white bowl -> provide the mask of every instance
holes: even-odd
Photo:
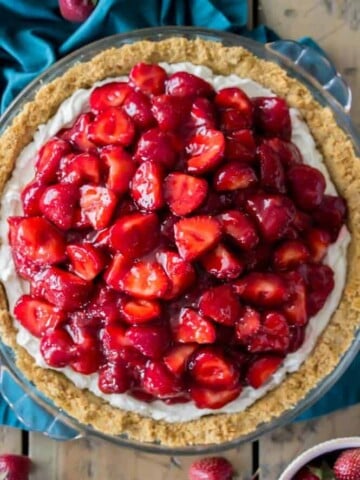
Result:
[[[295,458],[281,475],[279,480],[292,480],[295,475],[300,469],[306,465],[311,461],[316,458],[324,454],[332,452],[337,450],[341,450],[351,448],[355,448],[360,447],[360,436],[354,437],[338,438],[334,439],[318,444],[302,453],[301,455]]]

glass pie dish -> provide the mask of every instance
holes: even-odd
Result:
[[[359,152],[359,140],[354,130],[348,115],[351,104],[351,93],[346,84],[328,60],[316,51],[291,41],[281,41],[263,45],[236,35],[192,28],[168,28],[142,30],[124,35],[118,35],[101,40],[83,48],[65,58],[56,64],[27,87],[12,104],[1,119],[0,134],[10,125],[14,117],[19,113],[26,103],[33,99],[39,89],[61,75],[73,65],[90,60],[97,54],[111,47],[119,47],[142,40],[159,41],[169,38],[184,37],[191,40],[197,38],[220,43],[225,46],[242,46],[259,58],[275,62],[291,76],[296,78],[308,88],[316,101],[332,110],[338,124],[352,140],[358,154]],[[140,443],[123,436],[106,435],[71,418],[60,409],[55,406],[25,378],[15,365],[12,350],[1,344],[2,365],[1,370],[1,392],[12,407],[17,415],[30,429],[40,431],[54,438],[65,440],[82,436],[97,436],[120,445],[158,453],[177,454],[219,451],[256,438],[268,431],[290,421],[324,394],[336,381],[351,362],[359,349],[360,341],[358,336],[332,373],[325,378],[301,401],[293,408],[272,421],[261,425],[252,433],[225,443],[210,445],[201,445],[179,448],[171,448],[155,443]]]

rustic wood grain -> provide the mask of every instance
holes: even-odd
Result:
[[[171,458],[167,456],[146,454],[122,448],[106,442],[95,439],[83,439],[66,442],[57,442],[37,433],[31,433],[30,438],[30,449],[29,453],[36,467],[30,478],[34,480],[50,479],[55,480],[71,480],[75,479],[88,480],[144,480],[186,480],[189,466],[197,457],[181,457]],[[224,454],[233,464],[240,473],[239,480],[250,480],[252,473],[252,444],[246,445],[229,451]]]
[[[6,427],[0,427],[0,454],[6,453],[21,454],[22,452],[22,434],[20,430],[12,428]]]
[[[356,126],[360,128],[360,80],[360,32],[360,0],[301,0],[259,0],[259,21],[266,24],[279,34],[282,38],[297,39],[304,36],[310,36],[324,49],[351,87],[353,94],[352,118]]]
[[[260,462],[260,480],[276,480],[289,463],[297,456],[304,451],[313,446],[324,441],[339,437],[354,436],[360,436],[360,404],[313,420],[295,423],[279,429],[262,437],[259,448]]]

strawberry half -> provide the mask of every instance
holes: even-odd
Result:
[[[252,164],[256,159],[256,144],[254,136],[251,130],[247,129],[240,129],[226,134],[225,141],[226,141],[225,150],[225,158],[229,161],[239,161],[244,163],[248,163]]]
[[[163,206],[164,202],[162,187],[164,174],[161,165],[150,162],[144,162],[139,166],[134,175],[131,184],[131,196],[141,210],[154,211],[159,209]]]
[[[41,216],[42,214],[40,207],[40,202],[41,198],[47,187],[39,181],[35,180],[35,181],[28,183],[22,191],[21,194],[21,198],[23,209],[25,216]]]
[[[254,117],[255,129],[262,134],[269,137],[278,137],[284,140],[289,141],[291,137],[292,126],[291,125],[291,120],[288,105],[284,99],[277,97],[258,97],[253,99],[254,111]]]
[[[100,146],[112,144],[126,146],[130,145],[134,138],[135,133],[135,129],[133,121],[125,112],[118,108],[114,107],[108,107],[97,114],[93,122],[88,126],[88,136],[91,141]]]
[[[175,242],[181,257],[186,260],[190,261],[197,258],[216,245],[220,238],[221,234],[220,224],[217,220],[209,216],[196,216],[198,217],[185,218],[177,222],[174,226],[174,230]]]
[[[89,100],[90,108],[96,113],[97,113],[110,107],[120,107],[124,102],[126,98],[133,90],[131,86],[126,82],[110,82],[95,88],[91,93]]]
[[[125,215],[115,222],[111,228],[109,240],[111,246],[114,250],[119,252],[128,258],[135,258],[140,257],[153,249],[157,244],[159,233],[159,221],[155,213],[147,214],[134,213],[129,215]]]
[[[162,267],[157,262],[151,262],[137,261],[125,275],[123,279],[123,288],[126,293],[140,299],[151,299],[160,298],[167,292],[169,285],[169,281],[167,276]]]
[[[175,376],[180,376],[186,371],[189,360],[194,352],[198,348],[198,344],[188,343],[175,345],[164,357],[164,362],[167,367]]]
[[[114,192],[105,187],[88,185],[83,185],[80,190],[80,206],[83,216],[88,219],[95,230],[101,230],[109,225],[117,204],[117,197]]]
[[[192,343],[192,342],[200,344],[214,343],[216,339],[216,332],[215,327],[211,321],[203,317],[198,313],[196,311],[189,308],[182,308],[177,319],[172,319],[172,329],[174,338],[177,342],[184,343]]]
[[[237,278],[242,273],[245,268],[245,264],[240,257],[232,252],[226,247],[220,243],[211,251],[202,256],[200,260],[202,266],[208,273],[220,279],[224,280],[228,279],[229,280]]]
[[[306,262],[310,259],[310,254],[309,250],[304,243],[298,240],[290,240],[283,243],[275,250],[273,260],[273,265],[276,270],[288,270]]]
[[[246,305],[242,314],[236,322],[235,326],[235,330],[237,339],[241,342],[248,342],[249,338],[256,334],[260,330],[261,324],[261,316],[259,312],[252,308]]]
[[[250,352],[270,352],[287,353],[290,343],[290,331],[285,317],[281,313],[275,312],[268,312],[263,315],[262,324],[260,328],[247,342],[247,347]]]
[[[9,242],[13,250],[13,255],[21,251],[21,255],[33,262],[46,265],[58,263],[65,260],[65,241],[63,236],[50,222],[43,218],[39,217],[31,217],[27,218],[19,217],[11,217],[8,219],[9,225]]]
[[[287,178],[292,196],[296,204],[300,209],[307,210],[311,210],[319,206],[322,202],[326,186],[326,182],[324,176],[319,170],[308,165],[293,165],[287,172]]]
[[[260,179],[262,187],[266,190],[269,191],[281,193],[286,193],[285,176],[284,169],[281,162],[280,158],[266,143],[262,143],[257,150],[257,155],[259,159],[260,165]]]
[[[51,183],[55,181],[61,160],[64,156],[70,152],[71,148],[70,144],[65,140],[57,138],[54,138],[50,140],[41,148],[35,161],[36,178],[43,184]]]
[[[160,95],[152,98],[152,112],[158,124],[159,128],[163,131],[173,131],[177,129],[186,122],[192,103],[183,98],[169,95]]]
[[[238,386],[229,390],[224,389],[217,391],[202,386],[194,385],[190,387],[190,395],[196,406],[198,408],[218,409],[224,406],[237,398],[240,394],[242,390],[242,387]]]
[[[275,307],[283,304],[289,299],[289,292],[287,284],[282,277],[273,273],[261,272],[252,272],[233,283],[236,290],[235,291],[243,300],[252,304],[255,306],[266,307]]]
[[[143,130],[148,129],[156,123],[151,108],[151,103],[147,95],[146,95],[140,91],[134,91],[129,94],[123,104],[122,108],[126,113],[133,121],[138,130]]]
[[[100,333],[100,337],[103,351],[107,359],[111,360],[115,360],[119,357],[119,353],[123,347],[132,347],[132,342],[126,335],[126,329],[122,325],[118,324],[114,324],[112,325],[107,325]]]
[[[79,116],[71,128],[67,130],[62,134],[62,138],[69,141],[76,149],[85,152],[96,152],[96,145],[90,140],[88,135],[89,131],[89,128],[93,121],[94,117],[92,113],[88,112]]]
[[[99,371],[98,383],[99,389],[103,392],[107,394],[120,394],[125,392],[131,387],[131,382],[129,374],[125,364],[121,359],[116,361],[110,362],[102,366]]]
[[[109,189],[113,191],[118,195],[124,194],[128,191],[130,183],[136,170],[136,165],[133,161],[130,154],[120,146],[116,145],[110,145],[101,149],[100,154],[101,160],[105,162],[109,169],[106,185]]]
[[[210,129],[204,129],[199,130],[189,141],[185,147],[188,158],[187,163],[187,170],[191,173],[203,174],[217,167],[222,160],[225,148],[225,139],[221,131]]]
[[[17,302],[14,308],[14,314],[19,322],[35,336],[40,338],[46,330],[53,329],[65,321],[66,317],[64,312],[58,308],[42,300],[34,298],[29,295],[23,295]]]
[[[252,362],[247,371],[246,379],[250,386],[254,388],[259,388],[270,379],[270,378],[280,366],[283,361],[283,357],[273,356],[267,355],[259,358]]]
[[[132,346],[147,357],[154,359],[161,358],[168,347],[170,339],[167,329],[159,325],[140,325],[138,326],[131,326],[126,332],[126,338],[130,341]]]
[[[317,263],[321,261],[324,257],[331,242],[331,236],[329,232],[325,230],[317,228],[312,228],[307,232],[306,237],[306,241],[309,247],[311,255],[312,260]]]
[[[178,378],[171,373],[163,363],[159,361],[155,362],[150,361],[145,367],[142,385],[145,391],[159,398],[169,398],[178,396],[181,391],[181,384]]]
[[[220,285],[222,286],[213,287],[202,294],[199,300],[199,310],[204,316],[209,317],[216,322],[221,324],[230,326],[234,324],[240,316],[242,312],[242,308],[239,301],[232,288],[231,285]]]
[[[159,302],[152,300],[137,299],[136,298],[123,301],[121,305],[121,311],[123,318],[127,323],[132,324],[137,324],[146,323],[160,317],[161,312],[161,308]]]
[[[248,124],[247,128],[250,128],[252,124],[253,106],[251,101],[244,91],[239,88],[235,87],[228,87],[218,91],[214,100],[215,104],[220,108],[225,109],[232,108],[240,112],[243,117],[246,118]]]
[[[194,282],[196,278],[195,270],[190,263],[182,259],[177,253],[170,251],[161,251],[156,254],[156,258],[158,262],[162,267],[166,273],[170,281],[171,285],[166,293],[161,297],[167,300],[175,298],[185,292]]]
[[[106,262],[106,258],[102,251],[90,244],[84,244],[82,245],[67,245],[66,251],[70,259],[72,269],[77,275],[85,280],[92,280],[105,268]]]
[[[208,185],[205,179],[198,178],[179,172],[174,172],[167,176],[164,182],[164,195],[166,203],[173,214],[179,216],[184,216],[189,214],[201,206],[207,196],[208,190]]]
[[[71,154],[64,158],[60,165],[60,170],[58,174],[59,179],[63,183],[75,184],[79,186],[86,183],[90,183],[95,185],[100,183],[102,174],[102,170],[100,160],[98,156],[92,153],[83,153],[78,155]]]
[[[154,64],[149,64],[140,62],[133,66],[129,74],[129,78],[133,85],[140,89],[144,93],[148,95],[158,95],[164,92],[165,86],[165,82],[167,78],[167,74],[165,70],[158,65]]]
[[[236,161],[225,163],[214,175],[213,182],[214,186],[217,191],[231,191],[239,189],[244,189],[249,187],[253,185],[257,182],[257,178],[254,170],[249,166]]]
[[[40,200],[39,206],[42,214],[62,230],[69,230],[73,225],[75,218],[75,212],[79,202],[80,194],[78,187],[72,184],[58,184],[49,187],[45,190]]]
[[[170,75],[166,82],[165,89],[166,93],[172,95],[182,97],[212,97],[214,93],[213,87],[206,81],[196,76],[186,72],[177,72],[171,75]]]
[[[197,384],[208,388],[221,390],[234,388],[239,380],[239,373],[232,362],[224,357],[222,353],[211,347],[204,347],[197,350],[197,352],[193,355],[188,367],[191,376]]]
[[[253,223],[247,215],[242,212],[235,210],[231,210],[221,214],[217,217],[221,223],[223,231],[227,235],[240,247],[246,250],[252,249],[259,243],[259,238]]]
[[[129,270],[131,266],[131,263],[127,257],[120,253],[116,253],[113,257],[109,266],[105,272],[103,277],[107,285],[114,289],[114,290],[122,292],[123,290],[123,280],[125,275]]]
[[[157,128],[153,128],[142,134],[137,144],[134,157],[136,161],[142,162],[149,161],[160,164],[169,169],[173,167],[176,161],[177,155],[176,150],[171,137],[167,132],[164,132]]]

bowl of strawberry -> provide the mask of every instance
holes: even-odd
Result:
[[[280,476],[279,480],[360,480],[360,437],[346,437],[333,439],[319,444],[304,452],[294,460]]]

